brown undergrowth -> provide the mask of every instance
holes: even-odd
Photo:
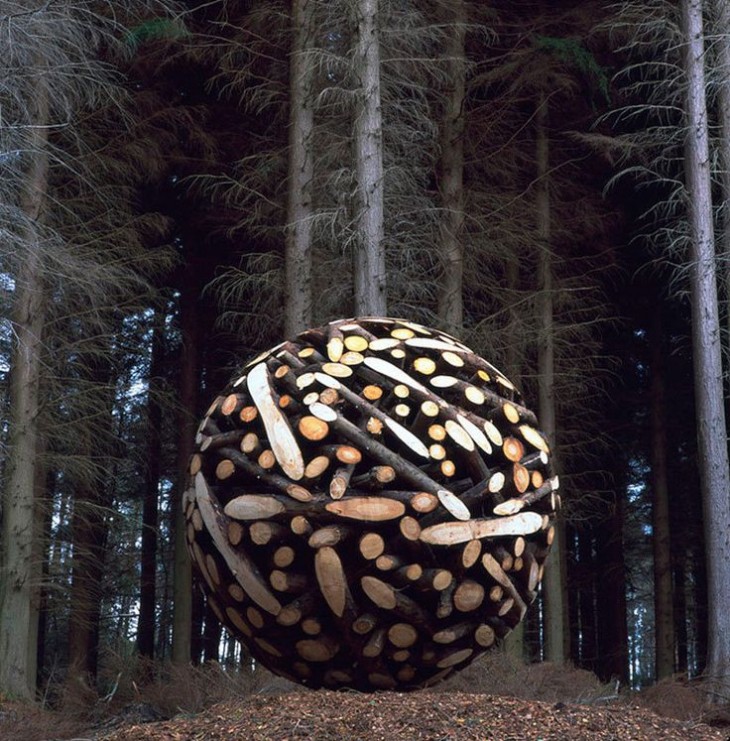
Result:
[[[232,671],[216,664],[188,668],[160,667],[108,657],[101,678],[102,693],[94,694],[87,688],[74,688],[66,682],[54,697],[55,710],[0,700],[0,739],[19,741],[45,741],[109,739],[216,739],[216,729],[225,725],[226,717],[235,720],[230,738],[246,738],[257,729],[250,725],[250,714],[264,712],[260,739],[277,739],[274,726],[265,722],[266,713],[275,713],[279,729],[295,729],[291,739],[329,739],[317,724],[325,708],[341,711],[341,725],[357,721],[357,740],[376,739],[358,718],[367,713],[371,730],[393,722],[411,728],[412,738],[436,739],[487,738],[497,740],[518,737],[501,735],[502,726],[494,725],[494,735],[468,735],[489,731],[490,716],[497,722],[510,707],[546,723],[544,738],[556,738],[582,725],[593,727],[595,732],[587,738],[645,739],[681,737],[682,729],[692,728],[692,738],[729,739],[729,734],[698,725],[703,721],[724,727],[726,708],[707,707],[699,685],[679,679],[663,682],[638,694],[618,690],[615,684],[604,685],[589,671],[547,663],[527,665],[506,654],[494,650],[450,680],[426,691],[403,695],[318,692],[307,691],[259,668]],[[625,716],[631,720],[625,735],[610,736],[611,723]],[[460,718],[451,734],[440,731],[450,727],[444,718],[453,711]],[[285,713],[298,713],[311,719],[310,731]],[[378,721],[378,711],[387,712],[389,717]],[[481,711],[482,706],[491,708],[492,716]],[[670,716],[674,721],[660,721],[659,716]],[[391,717],[403,709],[403,719]]]

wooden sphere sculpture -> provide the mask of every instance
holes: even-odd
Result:
[[[191,486],[184,498],[188,545],[208,603],[223,625],[247,646],[254,658],[272,671],[310,687],[409,690],[429,686],[469,663],[517,625],[536,594],[554,532],[552,521],[558,503],[548,444],[512,383],[500,371],[451,336],[407,321],[384,318],[340,320],[305,332],[248,362],[238,378],[210,406],[199,428],[196,451],[190,463]]]

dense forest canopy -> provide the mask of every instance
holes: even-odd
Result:
[[[198,419],[246,358],[305,328],[343,317],[385,313],[430,324],[458,336],[517,382],[555,447],[563,501],[562,525],[539,598],[504,649],[531,660],[567,661],[638,688],[678,672],[726,682],[730,671],[730,510],[726,426],[730,321],[730,128],[730,16],[723,0],[647,0],[627,3],[441,0],[259,0],[173,1],[0,1],[0,168],[0,503],[0,693],[28,696],[70,680],[101,688],[109,656],[125,656],[147,678],[170,662],[250,663],[193,587],[180,507]]]

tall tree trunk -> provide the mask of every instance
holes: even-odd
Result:
[[[689,193],[692,327],[699,466],[703,505],[708,593],[708,649],[706,675],[711,681],[727,683],[730,673],[730,612],[727,608],[730,601],[730,475],[728,466],[727,435],[723,395],[720,333],[713,228],[707,114],[705,91],[702,2],[698,0],[682,0],[682,17],[686,42],[687,106],[688,129],[685,160],[686,185]]]
[[[714,42],[717,46],[718,62],[718,108],[720,125],[719,148],[722,183],[723,216],[720,248],[724,262],[725,306],[726,334],[730,339],[730,37],[728,33],[730,26],[730,4],[725,0],[709,0],[714,12],[714,26],[717,30]],[[730,340],[726,340],[725,353],[725,371],[730,377]]]
[[[159,484],[161,468],[161,436],[162,410],[160,401],[164,355],[164,327],[165,313],[157,310],[152,321],[152,334],[150,372],[148,387],[147,416],[147,441],[143,503],[141,545],[140,602],[137,637],[137,649],[139,654],[150,659],[154,658],[156,617],[156,590]]]
[[[541,426],[555,452],[556,446],[555,366],[554,309],[553,300],[553,259],[551,239],[551,210],[549,184],[548,102],[543,94],[539,100],[535,117],[536,129],[536,157],[537,163],[536,208],[538,244],[538,292],[539,332],[538,355],[538,414]],[[565,530],[563,520],[559,517],[556,524],[556,535],[548,561],[543,584],[545,599],[545,654],[548,661],[564,663],[568,656],[568,644],[567,597],[565,567]]]
[[[628,635],[626,595],[626,572],[624,558],[623,532],[624,512],[623,500],[619,494],[613,507],[610,516],[603,520],[597,529],[596,540],[596,573],[597,577],[596,602],[598,641],[598,650],[597,673],[604,682],[615,678],[627,684],[629,677]],[[617,492],[621,487],[615,486]]]
[[[661,305],[657,303],[653,310],[652,324],[649,335],[650,351],[650,389],[651,469],[654,587],[655,633],[655,660],[657,681],[671,676],[674,671],[674,628],[671,559],[671,541],[669,511],[669,493],[667,461],[667,427],[665,410],[666,398],[664,376],[666,365],[662,334]]]
[[[313,32],[313,0],[292,0],[292,47],[290,57],[290,85],[288,191],[285,267],[286,278],[285,337],[291,337],[311,326],[313,301],[312,292],[312,254],[311,231],[313,209],[312,198],[313,165],[312,142],[314,120],[313,113],[313,63],[309,55]]]
[[[34,523],[34,499],[36,475],[39,416],[40,373],[43,342],[45,292],[41,238],[38,227],[43,219],[47,193],[48,161],[47,146],[48,92],[41,80],[36,98],[35,125],[30,136],[30,164],[21,207],[27,220],[26,249],[18,271],[11,319],[15,340],[11,360],[8,455],[5,486],[2,499],[2,530],[0,540],[0,692],[19,697],[32,697],[35,685],[35,666],[30,663],[30,639],[37,632],[30,626],[38,621],[38,610],[33,608],[33,593],[39,586],[32,582],[32,566]]]
[[[198,304],[200,292],[200,270],[192,260],[191,267],[185,272],[180,290],[180,326],[182,339],[179,382],[179,397],[180,401],[178,426],[179,433],[177,463],[177,480],[172,492],[171,503],[174,537],[173,632],[171,659],[178,664],[188,664],[191,658],[192,607],[193,603],[192,584],[192,567],[187,547],[182,496],[188,480],[187,470],[194,447],[198,400],[198,388],[200,377],[199,351]]]
[[[687,603],[686,560],[687,556],[686,549],[682,549],[681,554],[674,558],[673,569],[673,612],[676,650],[675,663],[675,668],[678,673],[687,673],[689,668],[688,657]]]
[[[463,325],[463,294],[464,248],[463,244],[464,210],[463,172],[464,166],[464,107],[466,81],[465,37],[466,31],[466,10],[463,0],[455,0],[451,5],[452,12],[451,29],[445,50],[449,87],[446,93],[446,102],[441,132],[440,180],[441,206],[443,211],[440,224],[440,254],[443,273],[440,286],[438,314],[440,324],[445,331],[457,335],[461,332]]]
[[[356,55],[357,72],[359,77],[358,103],[356,107],[354,127],[354,147],[356,190],[354,201],[356,231],[354,261],[354,307],[356,315],[387,315],[385,243],[384,238],[384,183],[381,98],[380,83],[380,44],[378,26],[378,0],[357,0],[357,23],[358,29]]]
[[[68,630],[69,660],[69,679],[89,683],[95,681],[98,662],[98,642],[105,558],[108,535],[108,513],[111,503],[110,482],[115,480],[108,465],[103,462],[110,452],[94,435],[90,427],[94,421],[82,419],[77,422],[82,427],[79,436],[79,451],[95,464],[94,473],[86,473],[83,481],[75,486],[72,522],[73,560],[70,595],[70,609]],[[99,405],[97,415],[112,419],[113,394],[111,362],[108,357],[87,358],[84,374],[86,392],[105,399]]]

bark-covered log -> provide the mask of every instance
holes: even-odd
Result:
[[[466,665],[516,626],[535,597],[552,538],[558,483],[551,466],[550,446],[514,386],[494,366],[449,335],[404,320],[369,318],[345,320],[307,331],[252,360],[210,406],[198,430],[197,448],[190,462],[191,490],[185,498],[188,546],[202,587],[218,619],[268,668],[311,687],[351,687],[362,691],[427,687]]]

